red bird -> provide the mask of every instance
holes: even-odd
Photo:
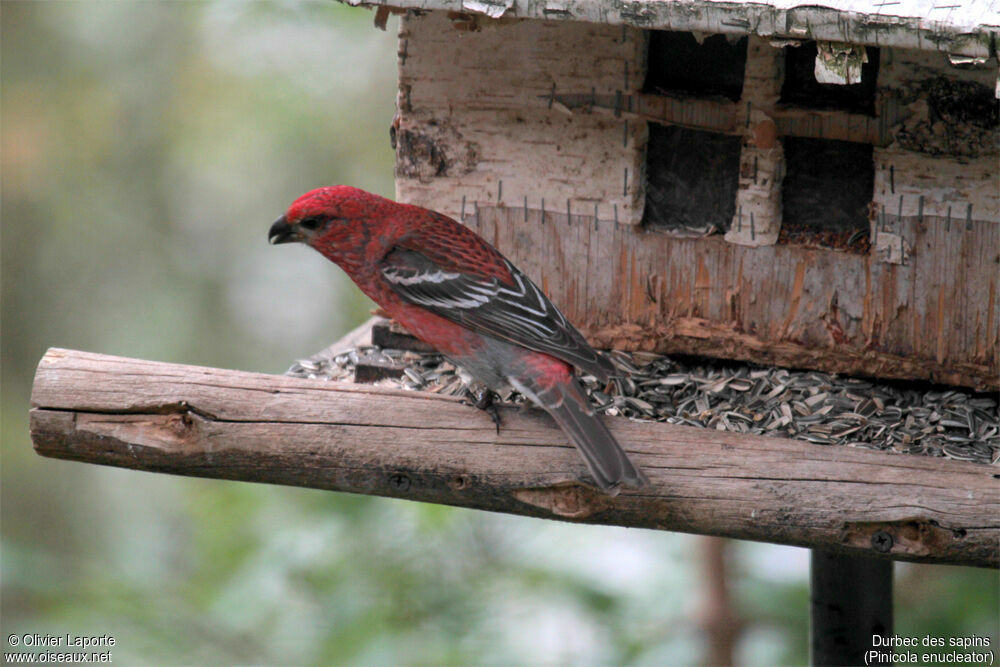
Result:
[[[523,273],[475,233],[445,215],[416,206],[400,204],[353,187],[337,186],[316,189],[298,198],[269,230],[269,243],[304,242],[341,267],[362,291],[399,323],[494,391],[511,386],[551,415],[578,448],[599,488],[615,492],[620,485],[640,487],[647,482],[594,412],[573,372],[573,366],[606,382],[614,367],[594,350],[541,291]]]

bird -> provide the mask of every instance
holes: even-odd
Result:
[[[355,284],[393,319],[492,391],[501,392],[511,387],[551,415],[579,451],[597,488],[614,496],[623,486],[638,488],[649,483],[593,410],[574,368],[606,383],[616,370],[611,362],[595,350],[549,299],[522,271],[473,231],[448,216],[423,207],[399,203],[351,186],[335,185],[312,190],[297,198],[271,226],[267,237],[271,245],[298,242],[310,246],[345,271]]]

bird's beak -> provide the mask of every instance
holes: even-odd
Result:
[[[269,231],[268,236],[269,243],[273,245],[294,242],[301,240],[300,236],[294,228],[287,221],[284,215],[274,222]]]

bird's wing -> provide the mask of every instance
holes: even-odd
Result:
[[[441,267],[420,251],[396,247],[383,259],[381,271],[391,288],[403,299],[480,333],[506,340],[530,349],[551,355],[603,380],[614,373],[614,368],[606,358],[596,352],[532,281],[506,260],[503,260],[512,278],[512,283],[508,284],[494,277],[484,277],[454,269]]]

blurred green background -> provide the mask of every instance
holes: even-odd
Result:
[[[385,33],[372,28],[372,13],[329,2],[4,2],[0,6],[2,33],[2,467],[0,471],[0,627],[4,641],[9,633],[111,634],[118,664],[699,664],[707,653],[699,621],[704,605],[701,538],[659,532],[579,526],[318,491],[170,477],[43,459],[33,454],[26,427],[34,365],[49,346],[280,374],[296,358],[320,350],[365,317],[370,306],[336,268],[303,246],[270,248],[264,239],[269,225],[297,195],[316,186],[346,182],[392,197],[392,155],[388,140],[395,90],[395,18]],[[805,550],[730,542],[731,590],[743,628],[736,655],[741,664],[802,664],[806,661],[807,557]],[[912,636],[990,636],[996,650],[998,589],[995,571],[897,565],[897,633]]]

